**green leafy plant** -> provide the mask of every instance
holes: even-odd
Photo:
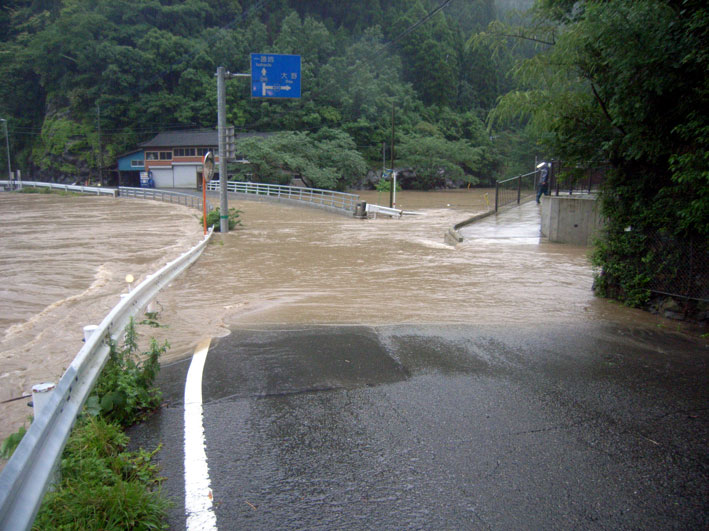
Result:
[[[138,345],[134,322],[132,318],[126,328],[125,339],[122,349],[111,341],[109,359],[91,395],[87,401],[87,409],[92,415],[100,414],[107,419],[123,426],[128,426],[145,417],[145,415],[159,406],[162,393],[152,385],[159,370],[159,358],[169,347],[167,341],[160,346],[155,339],[151,340],[149,351],[137,355]]]
[[[61,463],[61,481],[46,495],[32,529],[165,529],[165,515],[170,503],[162,495],[159,487],[162,480],[152,459],[160,447],[151,452],[144,451],[128,452],[126,448],[129,440],[119,425],[99,416],[84,416],[72,433],[65,449]]]
[[[24,436],[27,430],[23,424],[18,430],[18,431],[8,436],[2,443],[0,447],[0,457],[4,459],[9,459],[12,455]]]
[[[392,181],[389,177],[384,179],[380,179],[377,183],[375,188],[379,192],[391,192],[391,183]],[[403,189],[397,181],[396,190],[397,192]]]
[[[168,347],[167,341],[161,346],[152,338],[148,351],[139,354],[135,326],[132,318],[125,330],[125,339],[121,348],[111,341],[109,359],[80,418],[65,447],[60,466],[61,480],[45,497],[32,529],[72,529],[93,530],[116,529],[166,529],[165,516],[170,503],[160,492],[161,479],[153,459],[160,446],[152,451],[140,450],[136,452],[126,451],[129,440],[123,429],[141,419],[160,404],[161,392],[153,385],[159,369],[159,357]]]
[[[216,232],[220,232],[220,210],[218,207],[207,213],[207,226],[213,226]],[[240,214],[243,212],[234,208],[230,208],[228,216],[229,230],[233,230],[237,225],[241,225]],[[203,217],[200,217],[200,223],[203,223]]]

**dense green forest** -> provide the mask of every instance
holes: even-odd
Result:
[[[305,173],[313,185],[339,189],[355,184],[371,168],[381,168],[383,142],[390,144],[394,111],[396,158],[402,165],[426,157],[432,162],[410,186],[424,188],[489,180],[530,167],[535,156],[523,131],[514,124],[490,134],[484,123],[499,96],[511,88],[508,72],[516,53],[494,53],[488,46],[473,43],[470,38],[510,11],[496,9],[493,0],[453,1],[408,0],[351,2],[267,0],[8,0],[0,13],[0,116],[7,117],[15,165],[42,179],[96,178],[98,167],[114,168],[117,156],[163,130],[216,127],[216,67],[221,66],[232,72],[249,72],[249,53],[297,54],[302,56],[302,98],[292,101],[250,99],[248,82],[238,78],[227,82],[227,121],[239,131],[280,132],[299,142],[289,143],[279,135],[260,149],[287,147],[277,153],[280,168]],[[325,167],[316,167],[335,144],[346,161],[328,160]],[[271,178],[281,177],[272,166],[267,172]]]

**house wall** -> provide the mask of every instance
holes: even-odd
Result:
[[[118,171],[144,171],[144,152],[138,152],[123,156],[118,158]],[[140,166],[133,166],[131,162],[136,160],[140,160],[141,162]]]
[[[145,160],[145,171],[153,171],[153,177],[156,188],[184,188],[197,189],[201,187],[201,177],[203,161],[203,156],[175,156],[173,148],[161,147],[151,147],[148,151],[173,151],[172,160]],[[218,164],[219,157],[215,157],[215,164]]]

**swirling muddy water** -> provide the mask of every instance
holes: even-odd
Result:
[[[305,207],[230,198],[230,205],[241,209],[243,225],[227,235],[216,234],[198,262],[157,297],[163,329],[140,327],[144,338],[167,339],[172,346],[165,361],[187,357],[201,337],[227,335],[230,328],[268,325],[331,324],[471,323],[509,325],[582,322],[590,319],[653,324],[653,317],[592,296],[592,276],[586,248],[539,242],[539,209],[533,202],[462,229],[467,239],[455,248],[445,244],[442,235],[454,224],[488,208],[491,190],[463,190],[454,192],[404,192],[397,195],[397,207],[417,213],[397,219],[384,218],[360,220]],[[34,383],[57,380],[82,346],[82,326],[99,323],[126,290],[125,275],[132,274],[137,282],[195,244],[202,236],[196,212],[185,207],[142,200],[42,195],[0,194],[0,212],[2,287],[0,291],[0,401],[29,392]],[[16,430],[31,411],[23,401],[0,405],[0,438]],[[387,194],[360,193],[367,202],[389,205]]]
[[[458,323],[519,325],[578,322],[593,319],[615,320],[628,323],[653,322],[653,317],[595,297],[592,293],[593,274],[585,248],[539,242],[539,207],[533,202],[462,229],[467,239],[455,248],[444,243],[444,234],[452,225],[487,209],[486,190],[464,190],[457,192],[405,192],[398,195],[397,206],[416,213],[397,219],[384,218],[361,220],[309,208],[265,202],[233,201],[242,211],[243,226],[227,235],[217,235],[197,264],[160,296],[163,318],[170,328],[158,331],[174,346],[168,358],[189,356],[200,335],[227,335],[230,328],[271,325],[330,324],[384,325],[410,323]],[[388,198],[374,192],[359,193],[367,202],[388,204]]]
[[[0,379],[0,402],[31,392],[32,385],[48,381],[56,382],[83,345],[83,325],[99,324],[120,299],[120,293],[127,291],[126,275],[131,274],[138,282],[202,240],[202,232],[193,210],[168,204],[132,199],[101,198],[90,196],[60,196],[52,194],[22,194],[0,193]],[[15,431],[32,412],[25,399],[0,405],[0,440]]]

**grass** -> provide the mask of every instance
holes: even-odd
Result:
[[[161,493],[159,486],[161,481],[152,460],[159,447],[152,452],[143,451],[129,452],[125,450],[129,440],[119,425],[100,416],[85,416],[74,430],[65,448],[60,467],[61,479],[57,486],[46,495],[32,529],[94,530],[123,529],[165,529],[165,515],[170,503]]]
[[[54,189],[47,187],[41,187],[23,186],[21,189],[17,190],[17,193],[32,194],[53,194],[63,196],[78,196],[82,194],[75,192],[63,190]]]
[[[81,530],[166,529],[165,519],[170,503],[160,490],[162,479],[153,458],[159,450],[130,452],[126,450],[129,441],[125,428],[143,419],[161,405],[161,393],[153,384],[159,368],[158,358],[170,346],[166,343],[160,345],[153,339],[147,352],[139,353],[134,323],[132,319],[127,328],[122,348],[112,342],[109,359],[70,436],[62,455],[60,466],[60,479],[46,495],[33,525],[33,529]],[[24,434],[24,427],[4,441],[2,447],[3,456],[9,458]],[[156,322],[156,316],[151,315],[151,323]]]

